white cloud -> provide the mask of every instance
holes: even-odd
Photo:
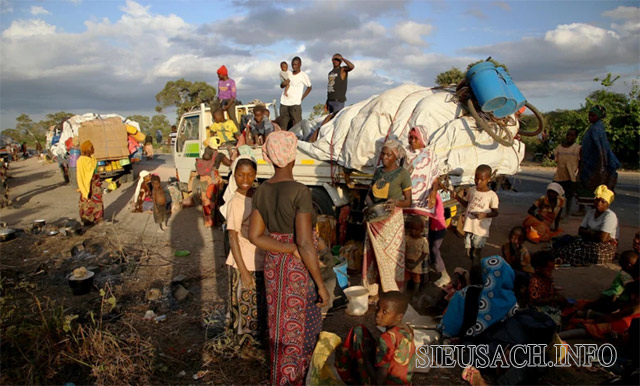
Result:
[[[41,6],[31,6],[30,9],[30,13],[35,16],[40,15],[49,15],[51,14],[48,10]]]
[[[56,31],[56,26],[51,25],[40,19],[31,19],[27,20],[14,20],[8,28],[2,32],[2,38],[19,39],[29,37],[47,35],[53,35]]]
[[[405,22],[399,22],[396,26],[394,30],[395,34],[402,40],[408,44],[420,46],[425,44],[425,43],[422,37],[423,36],[431,34],[433,27],[428,24],[423,24],[412,21],[407,21]]]
[[[544,40],[553,45],[559,50],[567,51],[577,53],[591,54],[591,50],[596,49],[603,48],[609,45],[616,45],[620,40],[620,36],[613,31],[581,23],[575,23],[567,25],[559,25],[555,30],[549,31],[545,34]]]
[[[602,13],[602,17],[603,16],[618,20],[636,20],[640,19],[640,8],[638,7],[619,6],[612,10],[606,11]]]

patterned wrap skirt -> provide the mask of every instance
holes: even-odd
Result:
[[[611,239],[606,242],[601,242],[585,241],[579,238],[577,238],[570,244],[554,251],[554,256],[562,259],[564,263],[570,264],[576,266],[598,264],[606,264],[612,262],[617,250],[617,240]]]
[[[316,286],[303,262],[292,254],[284,253],[268,252],[265,258],[264,273],[266,288],[271,365],[271,385],[303,385],[310,364],[310,360],[322,327],[321,310],[316,304],[318,298]],[[271,233],[270,237],[284,243],[294,243],[294,234],[285,234]]]
[[[79,214],[82,221],[86,223],[98,223],[103,218],[104,212],[104,207],[102,199],[102,190],[100,178],[98,174],[93,174],[90,184],[89,198],[84,199],[80,193],[79,204]]]
[[[247,339],[253,344],[259,345],[262,341],[266,334],[266,305],[264,275],[262,271],[256,271],[250,272],[255,282],[255,289],[247,289],[243,288],[239,270],[236,268],[229,266],[229,316],[230,314],[229,325],[230,328],[238,338],[238,345],[242,346]]]
[[[401,208],[395,208],[394,213],[386,219],[374,222],[367,222],[363,264],[362,269],[363,284],[369,291],[369,296],[378,296],[379,284],[384,292],[398,290],[403,288],[405,273],[405,240],[403,212]]]

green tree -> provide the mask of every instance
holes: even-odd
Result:
[[[638,165],[640,134],[640,85],[638,79],[633,79],[628,95],[609,91],[619,76],[613,77],[610,72],[604,79],[595,78],[594,80],[602,85],[604,89],[596,90],[587,96],[582,111],[585,120],[589,109],[595,105],[601,105],[606,109],[607,113],[603,121],[612,150],[625,166],[637,169]]]
[[[3,129],[2,134],[7,136],[12,139],[16,142],[21,143],[25,140],[26,136],[18,130],[14,128],[11,128],[7,129]]]
[[[157,112],[162,112],[163,108],[170,106],[176,106],[177,110],[177,115],[180,116],[191,109],[200,105],[200,103],[211,104],[216,96],[216,89],[204,81],[194,82],[188,81],[183,78],[178,80],[167,82],[163,89],[156,96],[156,100],[159,104],[155,107]]]
[[[459,68],[453,67],[448,70],[437,75],[435,81],[439,86],[444,87],[454,84],[457,84],[465,78],[465,74]]]
[[[138,115],[132,115],[127,117],[127,118],[136,122],[140,125],[140,131],[146,134],[150,133],[151,125],[151,120],[148,116]]]
[[[497,67],[503,67],[507,73],[509,72],[508,67],[504,64],[497,61],[490,57],[489,56],[488,61],[494,64],[496,68]],[[486,61],[487,60],[478,60],[478,61],[470,63],[467,67],[466,71],[467,71],[473,66],[479,63]]]
[[[311,120],[317,117],[321,116],[325,114],[325,104],[321,103],[320,103],[313,106],[313,110],[310,114],[309,116],[309,120]]]
[[[155,114],[151,119],[151,133],[154,134],[158,129],[163,133],[163,137],[167,137],[170,132],[170,123],[165,114]]]

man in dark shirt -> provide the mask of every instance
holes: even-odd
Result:
[[[352,71],[355,67],[352,62],[344,58],[339,53],[335,53],[332,58],[333,69],[328,74],[328,84],[326,108],[330,114],[336,113],[342,109],[346,101],[346,96],[348,76],[348,72]],[[341,66],[342,61],[347,66]]]

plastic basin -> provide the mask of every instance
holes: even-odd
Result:
[[[363,286],[353,286],[343,290],[349,301],[347,305],[346,313],[353,316],[359,316],[363,315],[367,312],[368,308],[368,301],[369,293],[367,289]]]

